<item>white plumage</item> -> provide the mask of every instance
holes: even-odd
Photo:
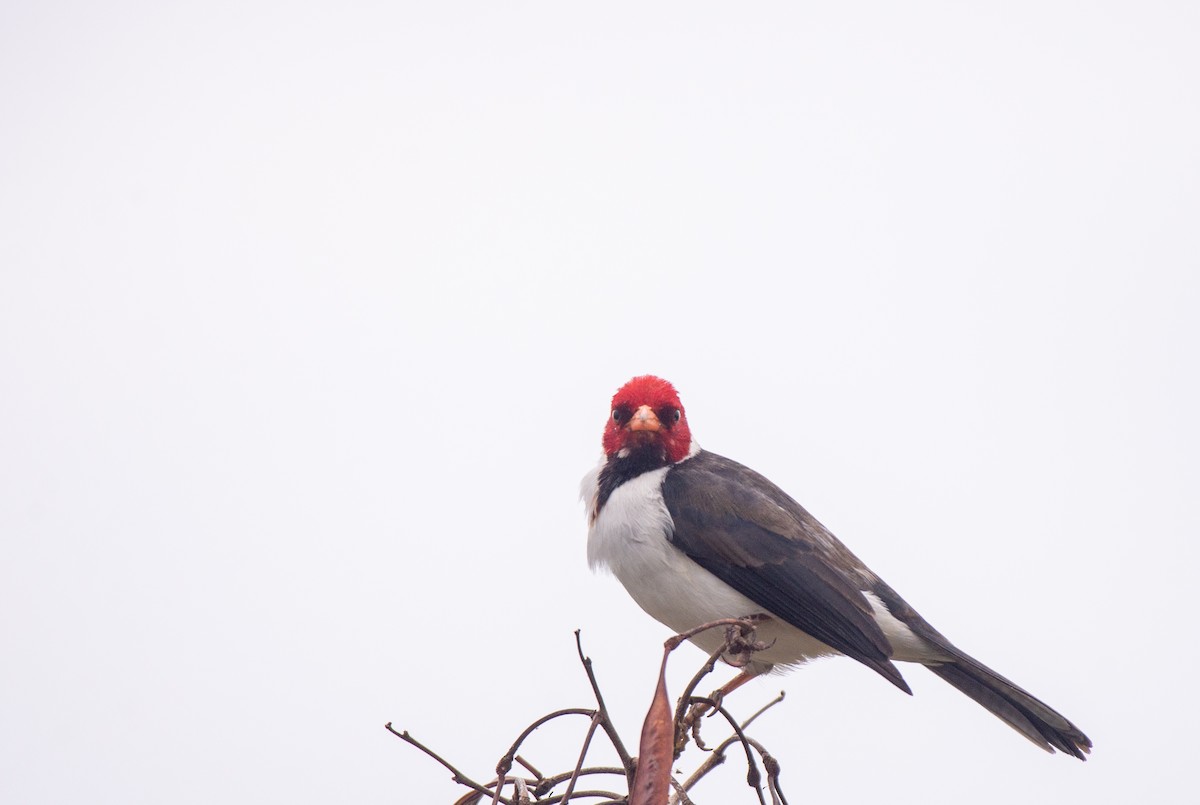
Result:
[[[587,556],[591,568],[611,571],[643,610],[677,633],[713,620],[763,613],[763,607],[731,588],[678,550],[668,539],[674,525],[662,499],[661,486],[668,467],[642,474],[617,488],[591,523],[588,534]],[[758,628],[757,639],[774,645],[754,655],[749,669],[766,671],[772,665],[784,670],[820,656],[838,654],[834,649],[775,617]],[[694,638],[692,642],[711,654],[724,643],[724,630],[712,629]],[[597,500],[599,466],[584,477],[580,492],[585,503]]]

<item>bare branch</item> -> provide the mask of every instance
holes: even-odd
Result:
[[[516,805],[531,805],[532,801],[525,780],[519,777],[514,779],[514,786],[516,793],[515,797]]]
[[[703,705],[695,705],[685,718],[684,712],[692,701],[692,695],[701,680],[714,670],[716,661],[724,655],[734,654],[741,662],[734,662],[726,655],[726,660],[737,667],[742,667],[748,663],[753,652],[765,649],[769,645],[754,640],[756,624],[768,619],[766,615],[753,615],[738,619],[722,619],[707,623],[669,639],[666,643],[668,653],[681,644],[680,638],[693,636],[706,630],[722,626],[726,628],[725,643],[713,653],[692,679],[679,698],[676,713],[675,755],[677,759],[686,747],[689,734],[700,749],[707,750],[699,734],[699,720],[708,709]],[[719,703],[724,692],[733,690],[749,676],[737,677],[714,695]]]
[[[774,699],[766,704],[740,724],[743,731],[755,720],[769,709],[783,701],[785,697],[785,691],[781,691],[779,695]]]
[[[593,670],[591,658],[584,655],[581,642],[581,630],[574,631],[577,647],[577,652],[595,696],[599,710],[602,715],[601,725],[613,746],[624,768],[627,779],[627,785],[632,785],[635,772],[635,763],[625,747],[610,717]]]
[[[779,785],[778,779],[781,769],[779,761],[764,748],[757,740],[747,737],[745,741],[757,750],[762,758],[763,764],[768,776],[768,787],[771,793],[774,805],[789,805]]]
[[[565,792],[561,801],[564,805],[568,802],[580,774],[591,741],[596,729],[600,722],[600,714],[598,710],[593,718],[585,737],[581,751],[574,770],[570,778]]]
[[[538,783],[542,782],[545,776],[520,755],[516,755],[514,760],[535,776]]]
[[[690,791],[705,776],[716,767],[724,763],[726,759],[726,751],[728,747],[737,741],[738,736],[734,735],[725,740],[712,751],[705,760],[681,786],[682,792]],[[687,801],[686,793],[677,795],[672,801],[672,805]]]
[[[686,792],[690,790],[711,771],[725,762],[727,748],[739,740],[738,734],[734,734],[715,747],[705,760],[678,788],[676,796],[672,798],[672,805],[689,805]],[[768,777],[768,784],[772,787],[772,798],[782,800],[783,805],[787,805],[786,799],[778,787],[778,775],[780,770],[778,761],[772,756],[756,741],[747,736],[745,740],[760,752]],[[743,731],[755,720],[769,709],[783,701],[786,693],[782,692],[740,724]]]
[[[585,798],[604,798],[610,803],[618,803],[625,805],[626,801],[625,797],[615,792],[602,790],[587,790],[574,792],[571,796],[576,799]],[[563,795],[556,795],[537,801],[538,805],[553,805],[563,802]],[[595,805],[605,805],[605,803],[598,803]]]
[[[532,723],[521,733],[504,756],[500,760],[497,765],[497,774],[502,776],[510,770],[514,758],[518,749],[531,733],[544,724],[556,718],[571,715],[584,715],[593,719],[598,711],[579,708],[566,708],[543,716]]]
[[[471,791],[455,801],[454,805],[477,805],[477,803],[481,801],[483,794],[473,791]]]
[[[763,622],[769,618],[765,615],[757,614],[739,618],[728,618],[715,620],[698,626],[676,635],[668,639],[665,644],[670,652],[684,642],[707,630],[721,626],[742,628],[744,635],[753,631],[754,624]]]
[[[540,780],[535,794],[539,796],[543,795],[559,784],[567,780],[574,775],[575,771],[569,771],[550,776]],[[594,774],[600,774],[625,775],[624,769],[619,767],[587,767],[579,770],[577,776],[581,777]]]
[[[686,746],[686,738],[688,730],[684,715],[694,691],[701,681],[715,669],[716,662],[725,651],[725,645],[713,652],[689,682],[679,697],[675,714],[676,729],[675,750],[676,759],[681,755]],[[698,746],[703,747],[697,740]]]
[[[695,696],[695,690],[721,659],[736,667],[747,665],[754,653],[768,647],[754,638],[756,627],[766,616],[715,620],[665,640],[658,687],[641,738],[640,758],[632,759],[612,723],[589,657],[584,656],[579,630],[575,632],[577,652],[595,696],[597,709],[567,708],[544,715],[525,728],[497,764],[495,780],[481,785],[404,731],[398,733],[389,722],[385,729],[417,748],[450,771],[455,782],[469,790],[455,805],[478,805],[486,797],[494,805],[570,805],[586,799],[596,801],[591,805],[627,805],[649,791],[655,803],[669,800],[672,805],[692,805],[688,792],[713,770],[727,761],[729,748],[739,742],[747,757],[747,783],[754,789],[760,805],[766,805],[763,776],[754,754],[760,757],[772,805],[789,805],[779,785],[780,765],[776,758],[745,732],[751,723],[785,698],[783,692],[739,724],[723,705],[723,697],[754,676],[744,671],[708,697]],[[552,720],[571,715],[585,715],[591,720],[572,771],[546,775],[516,752],[535,730]],[[708,629],[725,628],[725,640],[720,650],[713,652],[690,680],[672,711],[665,689],[665,667],[671,653],[686,640]],[[670,774],[673,763],[686,748],[689,730],[698,747],[707,751],[697,731],[704,713],[720,714],[735,733],[720,743],[682,783]],[[598,727],[605,731],[623,766],[584,766]],[[575,790],[580,780],[587,775],[624,775],[630,795],[599,789]],[[510,776],[514,761],[534,776]],[[565,781],[566,787],[560,795],[551,792]],[[641,768],[650,776],[643,780],[636,773]],[[647,737],[647,724],[654,723],[650,741]],[[503,788],[511,784],[511,796],[504,797]]]
[[[491,795],[492,791],[463,774],[451,764],[436,753],[411,736],[407,731],[397,732],[392,726],[390,721],[384,726],[388,731],[417,748],[438,762],[452,773],[455,782],[472,789],[482,795]],[[513,805],[512,801],[502,798],[498,800],[506,805]]]
[[[673,776],[670,783],[675,792],[670,800],[669,805],[695,805],[687,795],[685,788]]]
[[[761,774],[754,759],[752,749],[743,731],[738,723],[726,709],[714,700],[701,697],[693,697],[693,701],[699,702],[707,705],[725,718],[734,730],[738,739],[743,745],[746,753],[748,766],[747,783],[754,788],[760,801],[760,805],[766,805],[761,786]]]

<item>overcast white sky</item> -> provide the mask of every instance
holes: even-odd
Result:
[[[913,699],[846,659],[749,686],[730,705],[743,715],[787,689],[756,734],[781,759],[792,802],[1166,802],[1192,776],[1195,687],[1200,282],[1200,7],[1189,2],[1026,3],[80,3],[4,3],[0,19],[0,802],[450,802],[461,793],[441,768],[383,731],[386,720],[409,730],[482,779],[525,724],[551,709],[591,704],[570,633],[580,627],[622,731],[635,743],[666,631],[638,610],[615,580],[588,573],[578,479],[596,459],[609,396],[630,375],[654,371],[677,383],[701,444],[757,468],[791,492],[953,640],[1068,714],[1097,742],[1088,764],[1042,754],[930,673],[907,666]],[[526,755],[545,769],[569,767],[585,723],[550,728]],[[751,802],[736,759],[696,793],[697,803]],[[701,659],[684,648],[673,666],[672,693]]]

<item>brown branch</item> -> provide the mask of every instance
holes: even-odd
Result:
[[[679,697],[675,714],[676,731],[675,740],[675,758],[679,757],[686,747],[688,731],[688,726],[685,716],[685,712],[689,706],[691,697],[701,681],[715,669],[716,662],[725,651],[727,647],[724,645],[711,654],[706,662],[691,679]],[[700,742],[697,735],[697,746],[702,749],[706,748]]]
[[[585,737],[581,751],[574,770],[569,780],[566,791],[564,793],[561,802],[566,805],[573,791],[580,774],[591,741],[596,729],[599,724],[601,719],[599,710],[593,717],[590,725]]]
[[[517,751],[525,739],[538,728],[553,719],[569,715],[584,715],[593,719],[598,711],[581,708],[566,708],[543,716],[532,723],[519,735],[508,751],[497,764],[497,774],[501,776],[506,774],[510,769]]]
[[[761,786],[761,774],[754,760],[752,748],[748,742],[744,733],[739,724],[725,708],[714,700],[701,697],[693,697],[693,701],[707,705],[726,719],[737,735],[738,740],[742,743],[746,753],[748,766],[747,783],[755,789],[761,805],[766,805]]]
[[[521,755],[516,755],[514,760],[535,776],[537,782],[540,784],[544,778],[543,774],[525,759]]]
[[[511,761],[506,769],[501,770],[499,763],[497,766],[497,776],[495,782],[495,787],[492,801],[492,805],[499,805],[499,802],[502,790],[507,780],[507,774],[511,767]],[[516,789],[514,785],[514,796]]]
[[[740,618],[729,618],[719,619],[700,625],[669,638],[664,644],[670,652],[687,640],[705,631],[719,626],[736,627],[741,627],[744,636],[754,629],[753,624],[762,622],[768,619],[765,615],[756,614]]]
[[[685,793],[690,790],[711,771],[725,762],[728,747],[739,740],[738,735],[734,734],[719,744],[706,759],[681,785],[677,786],[677,796],[671,801],[686,804],[690,802]],[[764,767],[767,771],[769,787],[773,786],[772,795],[774,800],[777,794],[783,805],[787,805],[787,801],[778,785],[778,776],[780,771],[779,762],[756,741],[747,736],[746,741],[756,748],[763,759]],[[766,704],[739,725],[744,732],[751,723],[768,710],[784,700],[786,693],[782,691],[778,696]]]
[[[778,760],[765,749],[760,742],[747,736],[746,742],[757,750],[762,758],[764,767],[767,772],[768,782],[768,788],[771,792],[774,805],[788,805],[786,798],[779,786],[778,779],[781,769]]]
[[[569,779],[575,772],[569,771],[539,779],[535,794],[539,796],[543,795],[559,784]],[[625,775],[625,770],[620,767],[587,767],[579,770],[578,776],[582,777],[593,774],[602,774]]]
[[[721,626],[726,627],[726,638],[724,644],[710,655],[680,695],[675,715],[676,726],[675,757],[679,757],[686,747],[689,731],[701,750],[707,748],[700,739],[697,720],[705,713],[701,706],[685,719],[684,712],[691,703],[692,695],[702,679],[714,670],[717,660],[726,653],[731,651],[748,658],[751,653],[767,646],[750,640],[754,634],[757,624],[769,619],[764,615],[751,615],[743,618],[714,620],[671,638],[664,644],[668,653],[676,648],[685,640],[707,630]]]
[[[584,799],[605,800],[598,805],[628,805],[629,797],[608,790],[575,790],[580,779],[587,775],[608,774],[624,776],[632,797],[638,762],[628,753],[613,724],[589,658],[583,653],[580,630],[575,631],[577,651],[598,705],[597,709],[567,708],[540,717],[523,730],[496,766],[497,779],[483,785],[465,775],[449,762],[405,732],[397,732],[389,722],[385,729],[420,750],[451,772],[455,782],[469,790],[456,805],[477,805],[486,796],[495,805],[566,805]],[[728,748],[739,742],[747,755],[747,782],[755,791],[760,805],[765,805],[762,774],[754,756],[759,754],[773,805],[788,805],[779,783],[780,763],[757,741],[745,735],[749,725],[784,698],[783,692],[739,724],[723,705],[720,694],[723,688],[709,698],[694,695],[696,689],[722,658],[738,667],[769,644],[754,641],[755,625],[767,617],[760,615],[743,618],[718,619],[673,636],[664,642],[662,674],[670,654],[685,641],[711,628],[726,627],[725,641],[720,650],[712,653],[686,686],[672,714],[665,701],[665,692],[655,693],[662,703],[661,723],[668,737],[674,728],[676,743],[658,763],[671,763],[671,750],[677,759],[687,746],[687,725],[698,728],[698,719],[707,711],[721,714],[735,733],[720,743],[696,770],[682,784],[670,776],[669,765],[664,767],[670,784],[662,795],[664,802],[669,792],[672,805],[692,805],[687,793],[709,773],[728,759]],[[552,720],[569,715],[587,715],[591,721],[573,770],[547,776],[516,752],[537,728]],[[584,766],[597,727],[604,729],[623,766]],[[514,761],[530,772],[534,778],[509,777]],[[562,794],[547,795],[566,780],[567,786]],[[504,785],[512,785],[511,797],[503,797]],[[699,748],[705,749],[697,733],[694,737]]]
[[[615,792],[602,790],[585,790],[573,792],[572,796],[577,799],[580,798],[607,798],[608,802],[620,803],[624,805],[627,801],[625,797]],[[541,800],[537,800],[537,805],[555,805],[563,801],[562,795],[556,795]],[[600,803],[597,805],[604,805],[604,803]]]
[[[384,726],[388,731],[417,748],[438,762],[452,773],[455,782],[472,789],[476,792],[485,796],[493,794],[491,790],[481,785],[465,775],[438,754],[411,736],[407,731],[397,732],[392,726],[390,721]],[[500,802],[506,805],[514,805],[511,800],[500,798]]]
[[[781,691],[779,695],[774,699],[766,704],[740,724],[743,731],[755,720],[769,709],[783,701],[786,695],[785,691]]]
[[[706,759],[681,786],[683,791],[689,791],[705,776],[716,767],[723,764],[726,759],[726,751],[728,747],[738,741],[737,736],[733,735],[718,745]]]
[[[687,795],[685,788],[673,776],[670,783],[675,790],[675,794],[671,799],[669,805],[695,805]]]
[[[631,786],[635,772],[635,763],[622,742],[609,714],[593,670],[591,658],[584,655],[581,642],[581,630],[574,631],[577,647],[577,653],[585,671],[597,702],[599,711],[602,715],[601,725],[613,746],[625,770],[627,785]]]
[[[669,638],[663,645],[669,654],[686,640],[704,631],[724,625],[727,630],[726,639],[723,645],[709,656],[708,660],[691,680],[680,697],[680,706],[677,710],[677,719],[682,716],[685,701],[689,698],[702,679],[715,668],[716,661],[723,655],[734,648],[736,642],[737,653],[747,653],[767,647],[747,640],[755,631],[755,624],[766,620],[766,616],[752,615],[744,618],[715,620]]]

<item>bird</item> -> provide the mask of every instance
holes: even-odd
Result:
[[[588,516],[587,558],[592,569],[612,572],[643,610],[678,634],[717,619],[757,617],[758,650],[744,663],[740,675],[722,689],[723,694],[764,673],[789,670],[818,657],[846,655],[876,672],[905,693],[913,694],[895,662],[920,664],[971,698],[1033,743],[1054,755],[1056,750],[1085,761],[1092,741],[1061,713],[953,645],[791,496],[759,473],[735,461],[702,449],[692,436],[686,411],[673,384],[659,377],[644,375],[632,378],[614,393],[602,438],[603,458],[581,481],[581,494]],[[726,645],[723,630],[711,629],[690,639],[711,655]]]

